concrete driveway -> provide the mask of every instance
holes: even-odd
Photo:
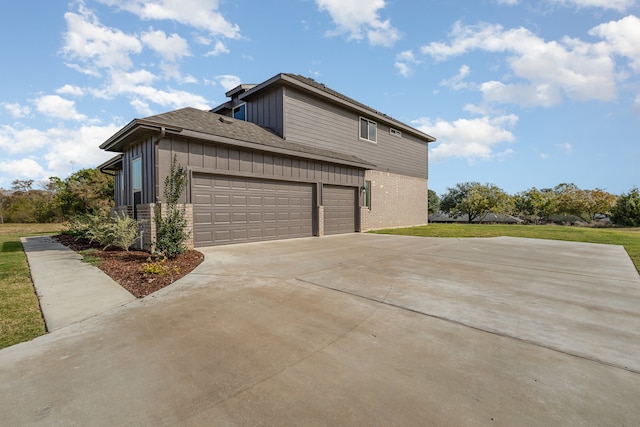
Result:
[[[0,352],[0,423],[8,425],[428,425],[542,425],[637,425],[640,415],[640,278],[623,248],[615,246],[509,238],[477,239],[445,239],[356,234],[220,247],[203,250],[207,259],[195,272],[156,294]]]

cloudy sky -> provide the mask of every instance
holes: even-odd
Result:
[[[259,83],[282,71],[311,77],[338,91],[436,137],[439,141],[430,145],[429,186],[440,194],[460,181],[492,183],[513,194],[531,187],[543,188],[570,181],[585,189],[599,187],[618,194],[640,184],[640,0],[472,0],[449,2],[430,0],[410,1],[388,0],[100,0],[58,1],[24,0],[4,3],[0,23],[2,63],[0,85],[0,187],[9,188],[14,178],[42,180],[54,175],[63,178],[81,168],[94,167],[112,156],[96,147],[131,120],[187,106],[206,109],[226,101],[224,92],[240,83]]]

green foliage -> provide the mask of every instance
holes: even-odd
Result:
[[[173,274],[177,275],[180,271],[178,266],[170,267],[166,265],[165,266],[166,258],[161,259],[162,260],[152,262],[149,258],[147,263],[142,266],[141,271],[145,277],[156,275],[162,275]]]
[[[108,214],[104,211],[97,211],[99,212],[80,215],[71,220],[67,225],[65,233],[78,237],[87,239],[91,242],[97,242],[105,248],[114,247],[127,251],[135,242],[139,238],[140,222],[124,214]]]
[[[548,189],[539,190],[533,186],[533,188],[517,194],[512,197],[514,207],[513,212],[527,223],[539,224],[544,222],[548,222],[550,218],[557,210],[556,195],[552,190]]]
[[[611,211],[611,221],[618,225],[635,227],[640,226],[640,193],[637,186],[630,191],[621,195],[617,200]]]
[[[434,214],[439,212],[440,208],[440,199],[435,191],[428,189],[428,213],[430,214]]]
[[[55,233],[59,230],[50,224],[39,225],[22,225],[2,224],[0,228],[0,349],[22,342],[28,341],[46,333],[45,326],[41,313],[38,299],[34,291],[27,260],[20,241],[20,237]]]
[[[96,169],[81,169],[62,181],[57,178],[50,178],[50,181],[55,181],[56,191],[56,200],[64,216],[67,217],[88,213],[100,210],[107,210],[113,207],[114,187],[113,177],[105,174]]]
[[[511,210],[510,199],[507,193],[498,187],[492,184],[488,184],[482,185],[476,182],[458,183],[454,188],[448,188],[448,193],[442,196],[440,203],[440,209],[456,218],[467,214],[469,223],[489,213],[507,213]]]
[[[187,176],[186,171],[177,161],[177,157],[174,155],[169,175],[165,178],[163,195],[165,199],[165,203],[162,209],[158,209],[156,213],[156,239],[155,244],[157,252],[158,251],[168,258],[173,258],[183,253],[187,250],[185,243],[190,236],[186,229],[187,225],[187,220],[184,208],[178,205],[183,192],[186,187],[187,181]]]
[[[39,189],[34,189],[34,180],[13,180],[11,192],[0,189],[0,222],[23,223],[37,223],[60,222],[68,218],[102,209],[107,210],[113,206],[113,177],[106,175],[95,169],[83,169],[62,180],[57,177],[50,177],[48,181],[38,183]]]

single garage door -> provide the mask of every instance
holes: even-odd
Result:
[[[313,184],[273,181],[203,174],[193,174],[192,195],[194,214],[194,243],[196,247],[235,243],[313,236]]]
[[[353,187],[343,187],[324,185],[322,198],[324,207],[324,235],[350,233],[356,231],[356,189]]]

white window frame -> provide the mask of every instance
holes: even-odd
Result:
[[[358,129],[360,139],[373,143],[377,143],[377,135],[378,131],[376,122],[370,119],[361,116],[358,123],[359,131]],[[368,123],[367,128],[367,135],[363,136],[363,129],[362,124],[364,120]],[[375,134],[374,139],[371,139],[371,125],[375,130]]]
[[[399,130],[394,128],[390,128],[390,134],[397,137],[402,137],[402,132]]]

